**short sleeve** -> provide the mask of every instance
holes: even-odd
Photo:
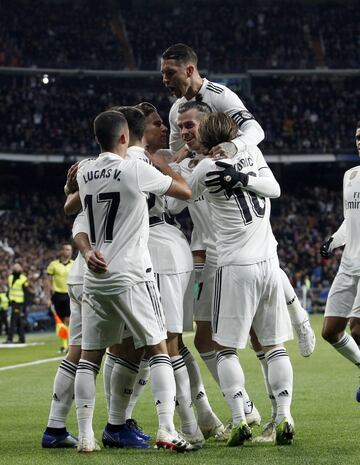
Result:
[[[54,275],[54,271],[55,265],[53,260],[48,266],[46,272],[48,273],[46,274],[53,275]]]
[[[145,193],[150,192],[154,194],[163,195],[168,191],[172,183],[172,178],[169,176],[163,174],[158,170],[156,168],[141,161],[137,161],[137,165],[138,183],[140,191]]]

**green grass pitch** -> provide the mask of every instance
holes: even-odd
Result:
[[[308,359],[301,358],[294,340],[288,346],[294,369],[294,391],[292,411],[296,428],[296,434],[293,446],[281,446],[247,444],[242,448],[227,448],[224,444],[209,440],[202,451],[185,454],[153,450],[144,451],[105,449],[95,454],[80,454],[73,450],[43,450],[40,445],[42,433],[46,425],[54,375],[58,365],[58,361],[4,371],[0,371],[0,464],[15,465],[59,465],[87,464],[94,465],[170,465],[174,464],[205,465],[353,465],[360,463],[357,433],[360,421],[360,405],[355,402],[355,393],[358,386],[358,373],[356,367],[336,353],[320,336],[322,316],[316,315],[311,317],[317,336],[316,352]],[[13,349],[0,349],[0,367],[56,357],[59,344],[55,335],[35,335],[28,335],[28,341],[46,342],[44,345]],[[262,415],[264,423],[269,419],[270,407],[265,392],[260,366],[254,354],[249,348],[240,352],[240,358],[245,372],[247,389]],[[147,433],[156,435],[157,421],[149,387],[147,387],[144,395],[136,407],[135,417]],[[209,397],[215,411],[224,422],[229,418],[229,411],[217,387],[206,370],[204,364],[199,361]],[[97,381],[97,399],[94,426],[97,438],[101,440],[101,433],[106,421],[106,415],[101,373]],[[76,417],[73,409],[68,420],[68,430],[76,434]],[[193,354],[192,334],[187,334],[185,340]],[[257,427],[253,434],[261,432]]]

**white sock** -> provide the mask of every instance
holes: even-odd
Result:
[[[112,425],[121,425],[125,424],[127,418],[126,414],[126,410],[128,406],[136,378],[138,374],[139,365],[119,357],[116,361],[112,372],[111,381],[110,404],[108,422]]]
[[[202,359],[206,365],[209,371],[218,385],[220,386],[220,384],[217,367],[217,355],[215,351],[209,351],[211,352],[199,353],[199,354]]]
[[[66,419],[72,404],[74,396],[74,385],[77,365],[64,359],[59,366],[54,381],[53,390],[53,394],[47,426],[53,428],[62,428],[66,427]]]
[[[107,405],[107,410],[109,413],[110,403],[110,383],[112,371],[117,358],[115,355],[109,352],[106,352],[105,358],[103,366],[103,380],[105,397]]]
[[[331,345],[343,356],[352,362],[360,368],[360,350],[354,339],[348,334],[344,332],[344,336],[336,343]]]
[[[277,411],[277,407],[275,398],[271,390],[271,386],[269,385],[268,376],[268,365],[265,357],[265,353],[263,352],[257,352],[256,355],[261,364],[261,366],[265,383],[266,389],[269,399],[271,403],[271,418],[274,422],[275,420]]]
[[[96,389],[96,377],[100,369],[99,365],[93,363],[83,359],[80,359],[75,380],[75,400],[77,417],[78,423],[79,437],[85,437],[92,439],[94,436],[92,425],[93,414],[95,405]]]
[[[137,377],[135,381],[133,392],[130,398],[130,401],[126,410],[126,419],[132,418],[133,410],[139,398],[143,392],[148,381],[150,376],[150,372],[149,361],[145,359],[140,361],[139,371]]]
[[[168,354],[161,354],[150,357],[149,361],[151,377],[151,386],[159,421],[159,428],[163,428],[172,434],[175,430],[173,419],[175,407],[176,385],[172,365]]]
[[[268,381],[276,401],[277,409],[276,423],[279,424],[284,417],[291,418],[290,408],[292,399],[293,379],[293,369],[289,357],[285,348],[283,347],[279,347],[271,350],[265,354],[268,367]]]
[[[197,421],[192,406],[191,393],[189,375],[182,356],[179,355],[170,357],[173,368],[176,385],[176,410],[180,418],[181,424],[181,431],[187,434],[194,434],[197,429]]]
[[[280,268],[280,274],[288,310],[292,325],[298,325],[302,323],[308,319],[308,314],[306,310],[302,307],[298,298],[287,276],[284,271]]]
[[[181,354],[185,363],[188,373],[190,381],[191,395],[192,401],[196,409],[199,423],[204,424],[209,423],[209,416],[213,416],[213,412],[208,399],[201,375],[200,369],[197,362],[187,348],[188,347],[183,346],[180,350],[180,354]]]
[[[217,352],[217,361],[218,373],[221,389],[231,411],[233,424],[236,425],[245,418],[243,403],[243,396],[242,392],[244,387],[244,374],[235,349],[225,349]]]

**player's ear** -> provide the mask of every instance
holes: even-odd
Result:
[[[128,144],[129,140],[129,139],[125,133],[123,133],[120,135],[119,142],[122,145]]]
[[[191,64],[186,67],[186,73],[187,77],[191,77],[193,75],[195,68],[195,67]]]

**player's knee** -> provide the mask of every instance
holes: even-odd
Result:
[[[357,345],[360,345],[360,326],[358,325],[354,326],[356,327],[351,328],[351,335],[355,341]]]
[[[339,338],[340,338],[338,333],[332,331],[328,328],[327,327],[323,327],[322,332],[322,337],[323,339],[331,344],[338,342]]]

